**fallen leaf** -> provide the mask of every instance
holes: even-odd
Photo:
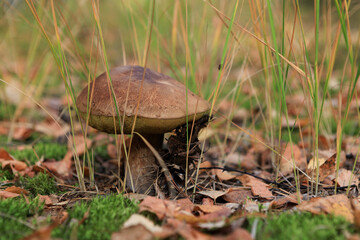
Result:
[[[230,234],[223,239],[228,240],[240,240],[238,239],[245,240],[252,240],[251,234],[245,229],[239,228],[237,228]]]
[[[123,228],[126,228],[138,225],[141,225],[146,228],[149,232],[154,233],[163,231],[161,227],[156,225],[151,221],[145,217],[139,214],[134,214],[124,223]]]
[[[272,193],[269,189],[270,187],[269,185],[254,177],[247,175],[241,175],[243,176],[238,176],[237,179],[239,179],[243,185],[251,188],[252,193],[254,196],[258,196],[262,198],[267,198],[265,199],[273,198],[273,194]]]
[[[214,199],[215,202],[217,198],[222,196],[226,194],[228,192],[226,191],[218,191],[214,190],[212,191],[202,191],[198,192],[199,194],[207,196],[213,199]]]
[[[69,151],[61,161],[57,161],[53,160],[47,161],[42,163],[41,166],[45,167],[46,169],[57,176],[62,178],[66,178],[70,176],[71,174],[72,156],[73,156],[72,152]]]
[[[357,229],[360,230],[360,210],[359,206],[355,206],[360,204],[359,203],[357,200],[353,199],[350,200],[352,201],[350,201],[353,212],[354,219],[354,223]]]
[[[353,211],[351,207],[350,201],[347,197],[346,195],[342,194],[338,195],[335,195],[329,196],[322,198],[314,198],[308,201],[304,201],[299,205],[296,207],[301,211],[306,211],[310,212],[314,214],[333,214],[339,216],[343,216],[347,220],[352,223],[354,222],[354,216]]]
[[[123,228],[120,232],[116,232],[112,233],[111,238],[111,240],[150,240],[154,239],[154,238],[153,234],[149,231],[142,225],[136,225],[127,228]]]
[[[164,218],[165,217],[174,217],[181,212],[186,212],[190,213],[190,211],[189,204],[184,204],[183,200],[179,202],[175,201],[165,200],[154,197],[149,196],[142,201],[139,206],[139,211],[148,211],[152,212],[157,215],[157,216],[160,220]]]
[[[325,178],[335,173],[336,161],[336,153],[334,153],[329,157],[327,159],[327,156],[321,158],[319,153],[319,158],[318,163],[317,163],[316,158],[312,158],[309,162],[308,164],[307,171],[306,171],[309,176],[316,175],[316,172],[317,164],[319,165],[319,181],[324,181]]]
[[[27,167],[26,163],[25,163],[21,161],[15,160],[4,160],[0,158],[0,163],[2,164],[2,168],[5,168],[7,166],[11,166],[9,167],[13,170],[13,174],[15,172],[19,172],[25,170]]]
[[[215,173],[219,180],[224,181],[230,180],[236,178],[236,175],[234,175],[228,172],[229,171],[224,171],[220,169],[215,169]]]
[[[211,236],[201,232],[193,228],[190,224],[186,223],[186,222],[171,218],[172,219],[168,219],[167,224],[162,228],[168,228],[168,232],[178,233],[179,235],[188,240],[210,240]],[[156,234],[155,236],[160,238],[164,238],[164,234]]]
[[[25,140],[29,138],[33,132],[33,129],[22,127],[20,127],[15,129],[12,138],[13,136],[13,139],[17,140],[21,140],[21,141]]]
[[[200,167],[199,174],[208,171],[205,169],[201,169],[204,168],[208,168],[212,167],[212,166],[211,162],[207,161],[202,162],[200,164],[200,165],[199,169]]]
[[[280,161],[280,171],[283,175],[287,175],[291,173],[293,173],[294,168],[294,164],[298,169],[305,170],[307,163],[306,158],[299,147],[295,145],[288,144],[285,149],[282,155],[283,157]]]
[[[286,196],[283,196],[279,197],[272,201],[270,207],[273,209],[281,208],[282,207],[286,204],[290,203],[298,205],[297,198],[297,193],[294,193]],[[299,198],[302,199],[302,196]]]
[[[232,213],[231,209],[230,209],[225,206],[219,206],[215,205],[211,206],[207,205],[200,205],[202,206],[198,206],[201,211],[205,213],[205,214],[198,217],[198,222],[209,222],[213,221],[214,222],[218,222],[219,220],[223,220],[230,216]]]
[[[27,165],[24,162],[13,159],[13,158],[6,150],[2,149],[0,149],[0,163],[2,167],[3,168],[10,167],[13,173],[25,171],[27,169]]]
[[[46,206],[47,205],[48,206],[53,204],[53,203],[50,197],[46,195],[42,195],[38,194],[40,202],[44,202]]]
[[[224,210],[229,211],[231,210],[227,208],[227,207],[219,205],[197,205],[195,209],[198,209],[204,213],[212,213],[220,211],[226,209]]]
[[[0,199],[3,199],[12,198],[20,196],[20,194],[9,192],[1,190],[0,191]]]
[[[358,185],[359,183],[358,177],[356,175],[352,174],[352,171],[348,170],[341,168],[343,169],[339,169],[338,176],[337,180],[336,178],[335,180],[335,175],[334,173],[331,179],[337,182],[340,187],[342,187],[350,185]]]
[[[13,160],[13,159],[8,152],[4,149],[0,149],[0,159],[7,160]]]
[[[229,189],[229,191],[224,195],[221,197],[226,201],[232,203],[240,203],[240,204],[244,202],[247,198],[252,197],[253,197],[251,190],[245,189],[239,189],[233,190]]]
[[[28,195],[29,193],[28,191],[22,188],[14,186],[10,186],[12,187],[7,187],[5,190],[5,191],[18,194]]]

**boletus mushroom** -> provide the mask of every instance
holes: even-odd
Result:
[[[124,134],[131,134],[131,133],[136,114],[136,119],[134,131],[140,134],[157,150],[161,149],[165,132],[169,132],[182,125],[186,124],[186,120],[190,122],[199,119],[209,113],[210,106],[208,102],[188,90],[188,103],[186,107],[186,86],[166,75],[138,66],[121,66],[110,70],[110,74],[114,93],[119,114],[116,112],[113,95],[110,90],[110,83],[106,73],[101,74],[94,81],[90,83],[90,87],[85,87],[77,98],[76,104],[80,114],[83,119],[87,119],[87,110],[88,104],[90,110],[88,123],[92,127],[104,132],[121,134],[121,126]],[[129,172],[125,185],[132,188],[133,192],[144,193],[149,191],[153,191],[153,183],[159,166],[152,152],[138,135],[134,133],[129,156]],[[90,90],[90,95],[91,103],[88,102],[88,92]]]

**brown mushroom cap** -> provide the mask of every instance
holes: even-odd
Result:
[[[147,69],[146,69],[141,96],[139,95],[144,71],[144,68],[139,66],[122,66],[110,70],[110,74],[119,112],[122,120],[125,116],[123,133],[130,134],[135,115],[139,96],[140,101],[135,128],[136,132],[147,134],[158,134],[168,132],[186,123],[186,87],[179,82],[163,74]],[[90,83],[90,92],[95,82],[89,120],[89,125],[101,131],[111,133],[115,132],[113,115],[116,115],[116,132],[120,134],[119,120],[113,104],[113,99],[109,91],[109,84],[106,73],[103,73]],[[188,121],[192,121],[195,115],[196,120],[209,113],[210,106],[208,102],[188,90]],[[83,118],[86,120],[88,95],[88,86],[79,95],[76,102],[78,110]]]

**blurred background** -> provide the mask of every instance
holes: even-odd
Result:
[[[109,68],[122,65],[135,64],[144,66],[146,60],[148,67],[168,75],[187,85],[192,91],[214,103],[214,110],[219,120],[218,126],[226,126],[227,131],[240,131],[232,122],[254,132],[261,130],[260,135],[273,146],[280,140],[300,141],[301,131],[314,139],[314,131],[328,139],[333,139],[339,122],[346,118],[342,131],[354,136],[359,135],[359,110],[357,100],[360,86],[355,82],[358,69],[359,55],[360,1],[351,1],[351,5],[343,9],[340,1],[320,1],[319,18],[319,34],[316,35],[315,7],[313,1],[262,1],[258,0],[240,1],[143,1],[139,0],[129,1],[56,1],[36,0],[18,1],[2,0],[0,12],[0,121],[13,123],[20,122],[35,123],[56,113],[57,109],[73,99],[88,82]],[[356,97],[349,101],[347,114],[347,97],[352,94]],[[313,128],[319,121],[319,131]],[[287,131],[295,136],[291,140]],[[7,135],[7,142],[12,138]],[[229,27],[233,21],[230,32]]]

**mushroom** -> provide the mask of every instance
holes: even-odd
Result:
[[[111,86],[108,81],[106,72],[97,77],[94,81],[90,83],[90,88],[85,87],[77,98],[76,104],[80,114],[83,119],[87,119],[88,94],[88,90],[92,91],[90,108],[89,125],[101,131],[109,133],[121,133],[121,126],[124,134],[131,134],[136,114],[136,121],[134,131],[142,135],[155,149],[160,150],[163,142],[164,133],[169,132],[182,125],[186,124],[186,120],[189,122],[199,119],[209,113],[210,106],[208,102],[188,90],[188,107],[186,107],[186,86],[166,75],[138,66],[121,66],[110,70],[112,85],[120,118],[120,122],[115,107],[113,96],[110,91]],[[134,133],[129,156],[129,167],[125,168],[128,174],[126,185],[131,188],[133,192],[144,193],[149,191],[153,191],[153,183],[158,169],[158,165],[152,152],[138,135]],[[138,110],[136,109],[139,101]]]

